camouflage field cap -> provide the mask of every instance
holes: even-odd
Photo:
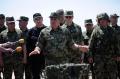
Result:
[[[56,12],[52,12],[49,17],[50,18],[59,18],[59,16]]]
[[[4,14],[0,14],[0,19],[5,19],[5,15]]]
[[[6,17],[6,22],[9,23],[15,22],[14,17]]]
[[[59,16],[64,15],[64,10],[62,9],[57,10],[56,12]]]
[[[110,17],[118,18],[119,16],[116,14],[111,14]]]
[[[40,13],[36,13],[33,15],[33,19],[35,19],[39,17],[43,17],[42,16]]]
[[[65,14],[65,16],[73,16],[73,11],[66,11]]]
[[[109,17],[107,13],[101,13],[97,15],[97,19],[99,20],[104,19],[109,21]]]
[[[29,21],[29,18],[24,16],[20,16],[20,19],[16,21]]]
[[[87,19],[83,22],[86,24],[93,24],[92,19]]]

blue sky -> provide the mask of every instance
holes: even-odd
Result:
[[[19,19],[20,16],[26,16],[30,18],[30,20],[28,26],[30,28],[34,26],[34,23],[32,17],[34,13],[39,12],[41,13],[44,18],[44,24],[48,26],[49,26],[49,18],[48,18],[51,12],[53,12],[59,9],[69,10],[73,10],[74,12],[74,22],[80,25],[81,26],[83,31],[85,30],[84,27],[84,20],[89,18],[93,19],[94,24],[96,24],[96,15],[103,12],[107,12],[109,15],[113,13],[118,13],[116,14],[120,15],[120,5],[119,7],[120,0],[1,0],[0,3],[0,13],[2,13],[6,15],[7,16],[14,16],[16,20]],[[18,27],[18,22],[16,22],[16,26]],[[120,19],[118,24],[120,25]]]

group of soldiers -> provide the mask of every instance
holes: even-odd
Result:
[[[93,72],[92,73],[92,79],[120,79],[120,28],[117,24],[119,16],[117,14],[113,14],[109,16],[108,15],[107,13],[101,13],[97,15],[97,24],[95,25],[93,24],[92,19],[88,19],[84,20],[86,31],[82,33],[82,30],[80,26],[74,22],[73,23],[74,15],[73,11],[66,11],[65,13],[63,9],[60,9],[55,12],[52,12],[49,17],[50,19],[50,26],[47,26],[43,24],[43,18],[41,14],[42,13],[35,13],[33,16],[33,20],[35,24],[35,26],[30,29],[29,30],[27,26],[29,21],[29,18],[25,16],[19,16],[21,17],[17,20],[19,23],[19,28],[21,29],[16,29],[15,26],[15,21],[14,17],[5,17],[5,15],[4,14],[0,14],[0,70],[3,74],[3,79],[12,79],[12,74],[14,71],[15,79],[23,79],[23,75],[25,71],[25,79],[40,79],[44,72],[45,79],[89,79],[89,71]],[[87,64],[83,66],[89,65],[91,67],[90,68],[84,77],[81,77],[81,69],[82,63],[86,63]],[[5,24],[6,21],[6,26]]]

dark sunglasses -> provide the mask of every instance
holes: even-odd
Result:
[[[67,18],[71,19],[73,17],[71,16],[64,16]]]

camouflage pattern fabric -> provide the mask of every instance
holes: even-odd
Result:
[[[111,24],[111,28],[112,26],[113,28],[116,32],[118,34],[116,34],[119,41],[119,46],[120,44],[120,26],[117,25],[113,26]],[[120,77],[120,62],[117,62],[118,74],[119,79]]]
[[[45,69],[46,75],[46,79],[51,79],[55,78],[56,79],[85,79],[85,76],[88,74],[86,74],[89,70],[89,65],[87,64],[76,64],[70,63],[68,64],[67,62],[66,64],[52,65],[46,67]]]
[[[55,30],[51,30],[53,29],[50,27],[48,27],[42,30],[38,39],[37,46],[41,48],[39,49],[42,49],[44,52],[46,59],[45,58],[46,65],[58,64],[62,63],[66,63],[68,62],[70,57],[71,57],[71,54],[67,51],[67,47],[71,47],[72,49],[72,46],[74,43],[72,40],[71,36],[69,32],[66,28],[60,27]]]
[[[71,36],[73,40],[76,44],[81,45],[83,41],[83,37],[81,27],[78,25],[74,23],[73,23],[69,26],[68,27],[65,23],[63,26],[67,28],[70,32]],[[70,56],[72,56],[70,60],[70,63],[81,63],[81,54],[79,50],[73,50],[69,48],[68,47],[68,52],[71,52],[72,55]]]
[[[114,79],[112,78],[116,79],[117,69],[117,64],[115,60],[114,59],[115,57],[120,55],[119,51],[118,38],[117,39],[115,31],[112,28],[108,26],[106,27],[102,27],[98,25],[97,24],[93,31],[90,41],[90,51],[89,56],[92,57],[93,57],[94,61],[95,65],[94,63],[94,68],[96,79]]]
[[[4,66],[3,77],[5,79],[11,79],[13,70],[14,70],[15,78],[18,79],[23,79],[23,74],[24,70],[22,69],[24,69],[22,61],[23,61],[23,53],[17,53],[17,52],[12,54],[10,53],[4,52],[3,55]],[[22,32],[21,31],[16,29],[14,32],[8,32],[8,29],[7,29],[1,33],[0,36],[0,43],[13,42],[18,41],[22,36]],[[15,45],[11,47],[11,48],[15,50],[15,48],[19,45]]]

